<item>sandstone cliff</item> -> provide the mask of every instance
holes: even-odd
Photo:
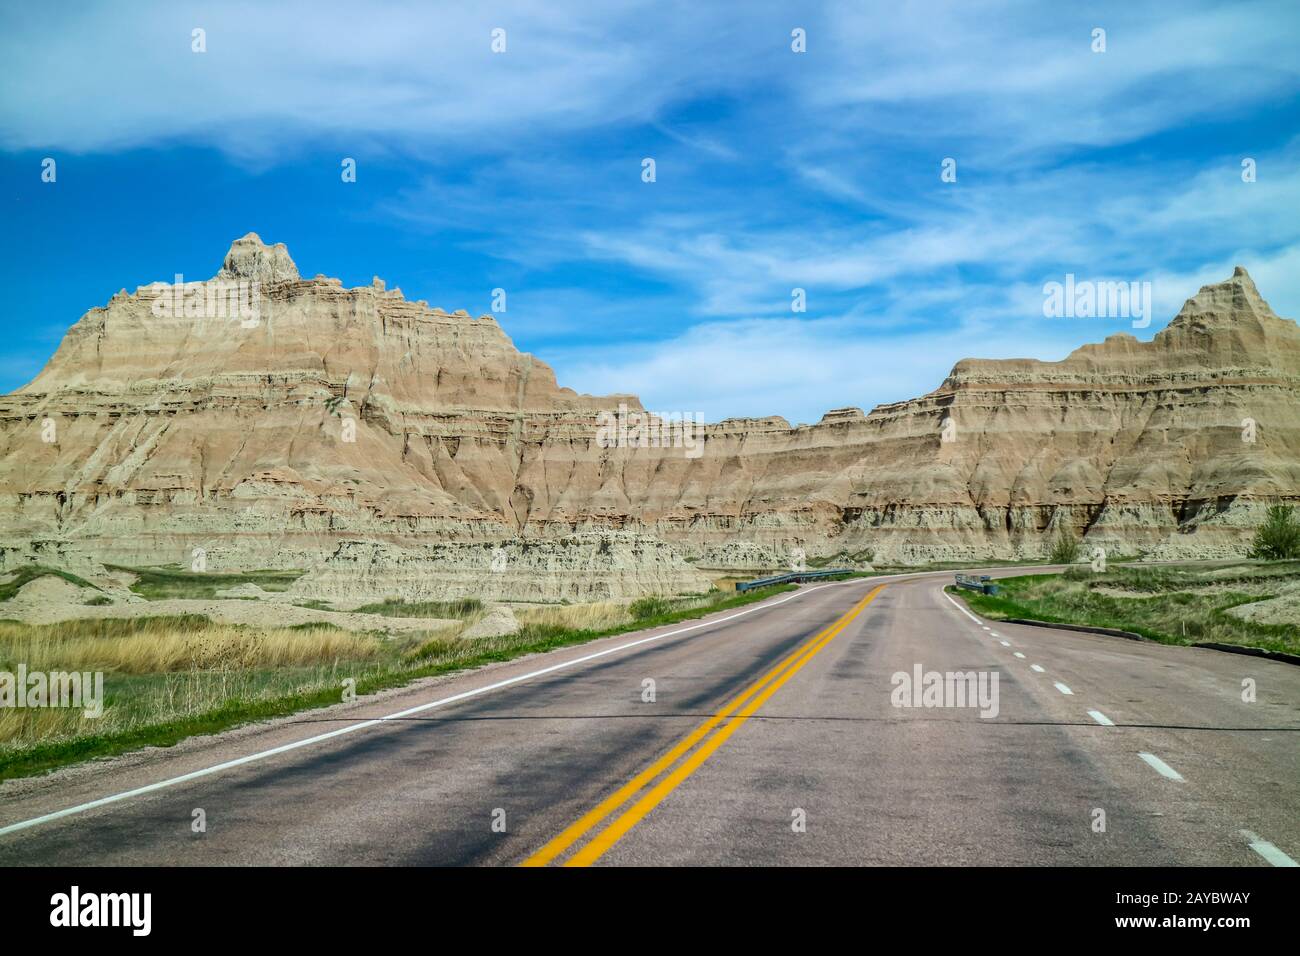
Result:
[[[696,567],[743,567],[805,551],[809,557],[874,553],[879,562],[1041,556],[1059,526],[1069,526],[1111,554],[1240,555],[1263,505],[1300,496],[1300,329],[1268,308],[1244,270],[1199,292],[1151,343],[1119,334],[1057,362],[965,360],[929,395],[871,410],[837,409],[816,425],[792,428],[783,419],[734,419],[705,427],[698,458],[672,447],[603,447],[601,413],[642,406],[629,396],[591,397],[558,386],[550,367],[517,350],[493,318],[430,308],[381,283],[350,289],[324,276],[303,280],[284,246],[267,246],[252,234],[235,242],[214,279],[177,288],[159,282],[119,294],[79,319],[35,381],[0,400],[0,568],[35,559],[72,566],[94,562],[189,565],[200,548],[210,570],[315,567],[299,584],[315,593],[352,593],[369,587],[420,596],[488,591],[497,598],[616,597],[708,586]],[[211,304],[233,287],[252,288],[257,314],[214,313]],[[483,557],[504,552],[504,571]]]

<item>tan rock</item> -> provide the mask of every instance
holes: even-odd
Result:
[[[679,447],[600,447],[598,413],[642,406],[630,396],[589,397],[559,386],[549,367],[516,349],[496,321],[411,303],[381,281],[351,290],[328,278],[303,279],[283,245],[267,246],[251,233],[236,242],[210,284],[144,286],[82,316],[35,381],[0,400],[0,570],[33,560],[98,571],[100,563],[188,566],[201,548],[209,569],[311,568],[295,587],[321,598],[477,596],[492,600],[618,599],[708,586],[685,558],[737,568],[752,559],[867,553],[890,563],[1042,556],[1060,527],[1072,528],[1109,553],[1188,557],[1240,555],[1268,502],[1300,499],[1300,329],[1272,313],[1244,271],[1200,291],[1151,343],[1118,334],[1056,362],[963,360],[931,394],[870,410],[836,409],[815,425],[793,428],[781,417],[727,420],[705,427],[703,454],[692,458]],[[221,283],[258,282],[258,321],[194,312]],[[487,569],[497,546],[515,558],[504,575]],[[57,440],[41,440],[48,421]]]

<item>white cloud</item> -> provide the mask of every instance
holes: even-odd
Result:
[[[603,4],[597,15],[582,7],[523,0],[485,5],[388,1],[366,5],[330,0],[268,4],[239,0],[222,3],[101,3],[9,13],[0,48],[10,78],[0,94],[0,144],[10,149],[108,150],[180,141],[210,144],[247,159],[271,163],[324,137],[344,137],[373,149],[405,148],[422,152],[455,141],[488,153],[542,130],[569,130],[654,117],[665,101],[697,81],[702,68],[696,59],[669,54],[699,42],[700,30],[716,29],[721,13],[691,25],[648,0]],[[736,63],[744,50],[722,47],[712,58],[721,75],[748,75]],[[489,34],[496,27],[506,28],[507,52],[493,54]],[[191,52],[191,30],[205,29],[207,53]]]
[[[1223,116],[1242,103],[1265,104],[1296,88],[1300,65],[1295,55],[1294,28],[1300,21],[1300,10],[1289,0],[1246,0],[1229,4],[1181,3],[1176,10],[1123,3],[1092,3],[1083,11],[1067,5],[1017,2],[974,4],[953,0],[946,2],[895,5],[887,16],[858,5],[834,5],[823,37],[831,67],[803,78],[808,99],[840,109],[845,124],[866,118],[891,135],[978,142],[986,156],[1031,157],[1068,146],[1121,144],[1207,116]],[[1092,52],[1092,29],[1106,30],[1106,52]],[[907,103],[906,111],[869,109]]]
[[[897,329],[887,335],[867,334],[852,316],[818,320],[754,319],[703,323],[665,341],[562,350],[549,354],[561,384],[592,394],[635,393],[650,410],[701,413],[712,422],[728,417],[782,415],[794,424],[815,422],[829,409],[853,404],[868,410],[876,404],[909,399],[937,388],[955,363],[962,358],[1064,357],[1074,346],[1080,327],[1044,321],[1040,313],[978,330]],[[1088,327],[1097,340],[1127,328],[1096,323]]]

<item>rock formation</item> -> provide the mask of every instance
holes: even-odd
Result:
[[[697,455],[666,441],[608,448],[600,428],[619,407],[643,411],[632,396],[591,397],[559,386],[550,367],[516,349],[495,320],[410,302],[382,282],[350,289],[324,276],[303,280],[284,245],[266,246],[252,233],[235,242],[214,279],[177,286],[157,282],[119,295],[80,318],[36,380],[0,400],[0,570],[32,559],[75,568],[100,563],[191,566],[199,555],[209,570],[312,568],[294,587],[306,594],[402,593],[414,598],[467,595],[496,599],[611,599],[708,587],[702,568],[737,568],[798,554],[903,563],[1040,556],[1063,526],[1113,555],[1208,556],[1241,554],[1266,503],[1300,497],[1300,329],[1271,311],[1244,270],[1199,292],[1151,343],[1118,334],[1056,362],[963,360],[935,392],[871,410],[836,409],[815,425],[792,428],[781,418],[733,419],[704,427]]]

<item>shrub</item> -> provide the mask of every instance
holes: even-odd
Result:
[[[640,621],[664,615],[671,611],[672,603],[667,599],[660,596],[647,596],[634,601],[629,607],[629,611],[635,620]]]
[[[1079,541],[1070,529],[1062,528],[1059,532],[1057,538],[1052,547],[1049,560],[1051,564],[1074,564],[1078,558],[1080,550]]]
[[[1250,557],[1263,560],[1284,560],[1300,558],[1300,522],[1296,519],[1293,507],[1276,505],[1269,508],[1264,522],[1257,530],[1253,540]]]

